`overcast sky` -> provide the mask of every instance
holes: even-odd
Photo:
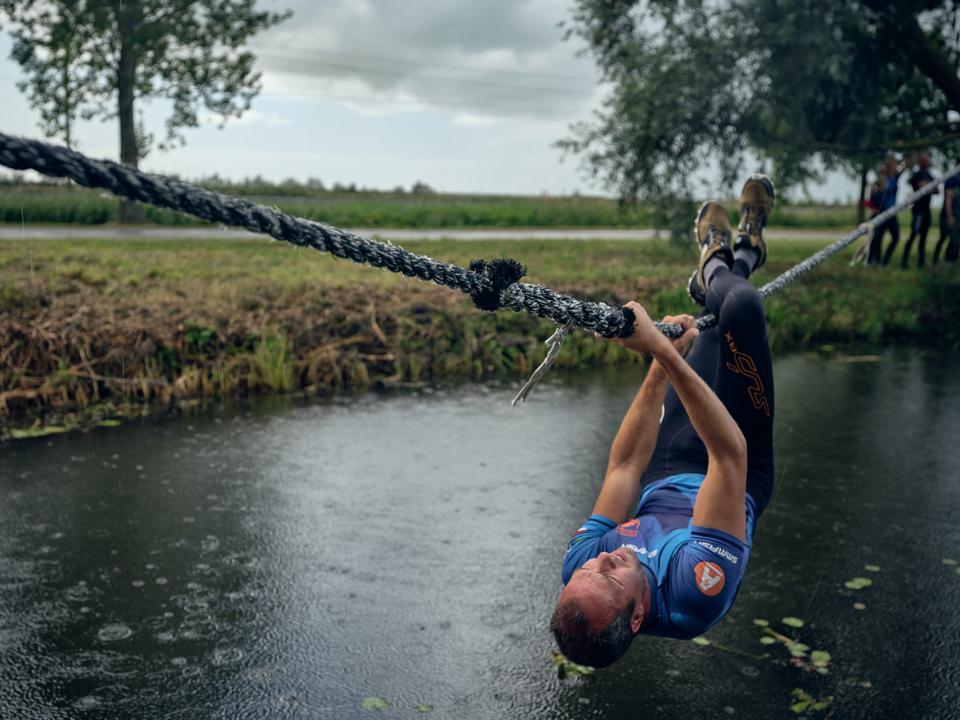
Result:
[[[570,0],[269,0],[263,7],[293,9],[294,17],[253,40],[264,88],[245,117],[218,130],[212,117],[203,127],[187,132],[187,147],[165,152],[155,150],[144,163],[145,170],[177,173],[186,179],[214,173],[233,178],[259,174],[272,179],[318,177],[328,184],[336,181],[386,189],[423,180],[439,190],[461,192],[547,193],[598,192],[604,190],[584,176],[577,158],[564,159],[553,143],[567,135],[570,123],[588,119],[604,94],[589,56],[578,56],[579,40],[564,41],[558,24],[569,17]],[[0,92],[4,98],[2,114],[4,131],[38,138],[37,116],[16,88],[19,69],[9,58],[11,41],[5,33],[0,40]],[[118,156],[116,122],[80,124],[77,149],[95,156]],[[833,176],[816,197],[842,199],[855,192],[852,181]],[[160,137],[166,106],[144,106],[148,128]]]

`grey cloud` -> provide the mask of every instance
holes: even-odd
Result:
[[[298,0],[287,4],[294,12],[293,18],[260,38],[256,44],[260,67],[268,71],[319,79],[357,79],[376,92],[400,91],[422,101],[490,115],[525,115],[542,116],[584,107],[593,95],[595,89],[590,62],[574,56],[576,45],[563,41],[557,23],[566,17],[566,0],[412,0],[340,0],[336,2],[311,3]]]

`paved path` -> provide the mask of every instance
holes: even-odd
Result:
[[[657,232],[651,229],[596,228],[584,229],[554,229],[532,228],[502,229],[415,229],[357,228],[350,231],[362,236],[391,241],[434,240],[448,239],[466,241],[491,240],[618,240],[639,241],[652,239]],[[22,226],[12,225],[0,225],[0,240],[33,240],[103,238],[114,239],[258,239],[262,236],[243,230],[211,227],[163,227],[151,226],[130,228],[114,226]],[[769,229],[766,234],[771,239],[796,239],[831,240],[839,238],[845,230],[807,230]]]

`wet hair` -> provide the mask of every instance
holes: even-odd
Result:
[[[552,617],[550,626],[561,652],[571,661],[592,667],[601,668],[608,666],[621,657],[627,650],[634,637],[631,627],[631,620],[635,607],[634,599],[615,617],[609,625],[598,633],[591,632],[585,609],[581,602],[575,598],[559,601]]]

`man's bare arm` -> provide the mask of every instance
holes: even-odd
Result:
[[[617,434],[612,444],[604,480],[593,509],[593,513],[605,516],[619,523],[628,519],[635,508],[639,491],[640,478],[648,463],[655,448],[659,431],[660,417],[668,382],[665,372],[657,361],[653,359],[639,391],[623,419]],[[695,327],[695,319],[689,315],[664,317],[664,322],[680,324],[685,330],[683,336],[673,341],[674,347],[681,352],[700,333]]]
[[[634,334],[621,342],[625,346],[639,352],[650,352],[663,369],[676,391],[696,431],[705,444],[708,455],[708,469],[695,504],[693,520],[695,524],[724,531],[741,539],[745,539],[745,492],[747,463],[746,442],[741,431],[723,404],[709,386],[694,372],[668,340],[657,330],[642,307],[631,302],[629,306],[637,316]]]

